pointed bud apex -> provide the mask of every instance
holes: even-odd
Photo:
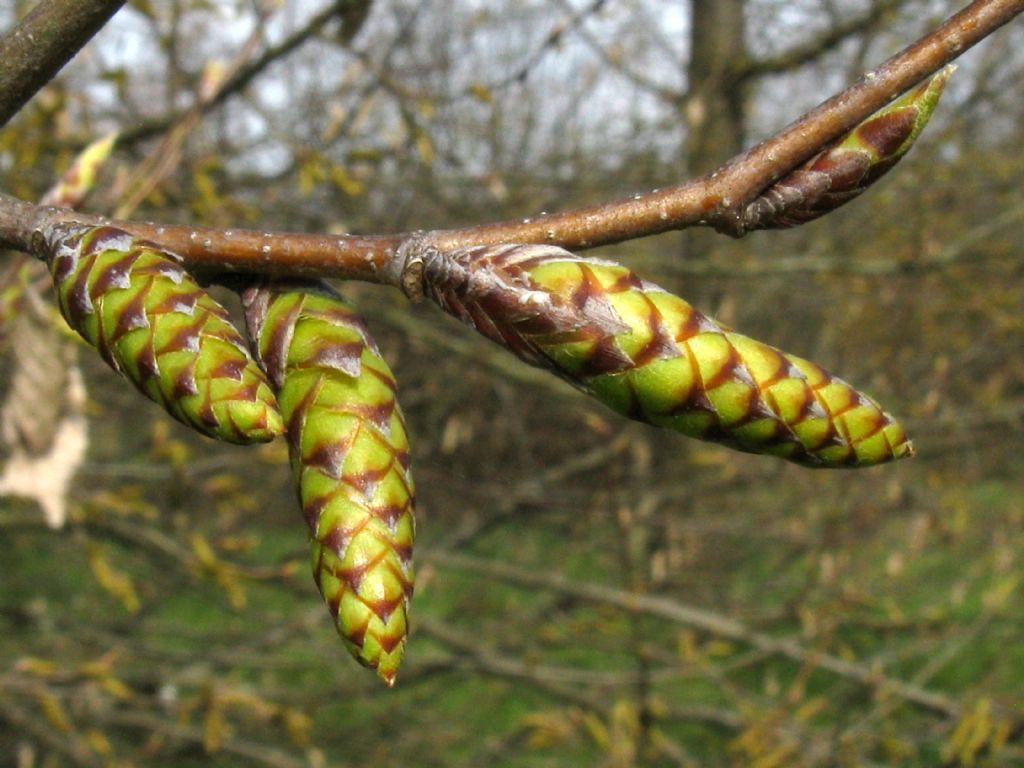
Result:
[[[912,449],[901,426],[872,400],[814,364],[722,327],[681,299],[644,280],[625,267],[608,261],[582,258],[560,248],[541,245],[502,245],[461,249],[447,253],[428,251],[423,258],[425,292],[446,310],[534,365],[547,367],[622,415],[747,452],[772,454],[809,467],[852,467],[876,464],[911,455]]]
[[[361,318],[323,283],[283,282],[247,290],[243,296],[249,333],[256,353],[276,389],[285,420],[302,509],[312,535],[311,555],[314,577],[350,653],[361,663],[374,669],[390,687],[404,653],[408,628],[408,608],[413,589],[414,492],[405,423],[397,401],[395,379],[371,339]]]
[[[71,327],[97,348],[107,363],[180,421],[211,437],[238,443],[265,442],[284,432],[281,417],[265,376],[249,356],[243,339],[231,323],[227,311],[199,286],[172,254],[114,227],[86,227],[78,225],[56,225],[45,239],[45,258],[55,281],[60,310]]]
[[[948,66],[891,104],[875,113],[842,138],[769,188],[748,206],[743,217],[743,227],[745,231],[796,226],[826,214],[858,196],[885,174],[907,153],[933,114],[946,84],[955,68]]]

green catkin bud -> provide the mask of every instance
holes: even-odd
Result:
[[[614,262],[582,258],[560,248],[542,245],[501,245],[444,252],[428,249],[422,257],[424,290],[446,310],[534,365],[547,367],[624,416],[745,451],[775,455],[809,467],[856,467],[876,464],[911,455],[913,450],[901,426],[872,400],[814,364],[722,327],[684,301]]]
[[[114,227],[57,226],[45,238],[45,257],[56,285],[59,308],[70,326],[97,349],[109,365],[130,380],[144,394],[164,407],[172,416],[208,436],[236,443],[266,442],[283,432],[283,421],[265,376],[248,354],[243,337],[231,324],[227,311],[196,283],[174,256],[155,245]]]
[[[403,415],[397,403],[395,379],[371,339],[361,318],[325,285],[318,283],[280,283],[248,289],[243,296],[249,332],[256,352],[277,392],[286,426],[303,513],[311,531],[313,575],[350,653],[392,686],[406,646],[409,602],[413,591],[414,488],[409,466],[410,455]]]
[[[831,212],[858,196],[895,166],[910,149],[933,114],[946,84],[954,69],[950,65],[894,102],[875,113],[839,140],[769,188],[748,206],[742,218],[744,231],[797,226]]]

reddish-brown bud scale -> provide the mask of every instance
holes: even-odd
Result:
[[[395,379],[371,339],[361,318],[327,287],[318,283],[280,283],[247,290],[243,297],[250,334],[256,352],[277,391],[285,421],[302,509],[311,533],[313,576],[352,655],[391,685],[404,654],[408,629],[408,608],[413,589],[414,492],[405,424],[397,400]]]
[[[770,187],[746,208],[742,222],[745,231],[796,226],[826,214],[861,194],[896,165],[912,146],[933,114],[953,68],[947,67],[891,104],[875,113],[843,137]]]
[[[749,452],[772,454],[811,467],[850,467],[871,465],[911,455],[912,449],[901,426],[869,398],[812,363],[722,327],[678,297],[640,278],[626,267],[607,261],[582,258],[557,247],[540,245],[505,245],[462,249],[444,253],[429,249],[423,257],[423,287],[443,308],[530,363],[550,369],[625,416]]]

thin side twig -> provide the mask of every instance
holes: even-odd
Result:
[[[950,697],[886,675],[879,671],[821,652],[808,649],[792,639],[776,637],[751,629],[743,623],[720,614],[656,596],[635,594],[596,584],[578,582],[557,574],[547,574],[451,553],[433,551],[426,558],[437,566],[459,569],[521,586],[549,589],[581,599],[615,606],[622,609],[660,617],[717,636],[743,643],[760,650],[827,671],[885,695],[891,695],[945,717],[957,718],[963,715],[963,707]]]
[[[68,760],[69,764],[89,768],[99,768],[103,763],[76,734],[63,735],[48,725],[37,713],[28,711],[5,696],[0,698],[0,721],[4,721],[9,725],[33,739],[56,755],[61,755]]]
[[[204,743],[204,735],[202,727],[183,724],[139,711],[110,711],[99,718],[104,724],[128,730],[140,730],[164,736],[175,741],[202,746]],[[269,768],[305,768],[308,764],[305,760],[299,759],[266,744],[230,736],[219,745],[219,752],[245,759],[251,765],[260,765]]]
[[[277,44],[267,48],[259,55],[235,68],[214,96],[181,113],[144,122],[123,132],[120,138],[121,145],[131,145],[163,133],[177,124],[197,108],[200,116],[208,112],[244,90],[251,82],[271,65],[289,55],[311,39],[322,33],[329,25],[351,10],[363,4],[363,0],[336,0],[310,18],[308,22]],[[346,34],[355,34],[356,30],[349,30]]]

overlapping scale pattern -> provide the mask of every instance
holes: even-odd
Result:
[[[60,310],[71,327],[97,348],[106,362],[177,419],[208,436],[236,443],[266,442],[283,432],[283,423],[267,379],[248,354],[244,340],[232,324],[227,312],[184,270],[177,258],[154,244],[109,226],[57,225],[45,237],[48,264],[55,282]]]
[[[895,166],[910,149],[933,114],[954,67],[947,67],[891,104],[876,112],[837,142],[773,185],[749,205],[743,215],[743,230],[792,227],[820,217],[841,206],[858,196]]]
[[[911,455],[913,450],[902,427],[873,400],[813,363],[722,327],[682,299],[642,279],[626,267],[608,261],[582,258],[562,249],[543,245],[502,245],[446,251],[428,250],[423,259],[424,290],[449,312],[533,364],[549,368],[625,416],[744,451],[778,456],[811,467],[852,467],[872,465]]]
[[[277,393],[286,424],[301,506],[312,535],[312,563],[315,580],[352,655],[391,685],[406,648],[409,602],[413,591],[414,487],[410,471],[410,455],[404,420],[397,402],[395,378],[371,339],[361,318],[325,285],[305,283],[280,283],[247,290],[243,297],[251,339]]]

